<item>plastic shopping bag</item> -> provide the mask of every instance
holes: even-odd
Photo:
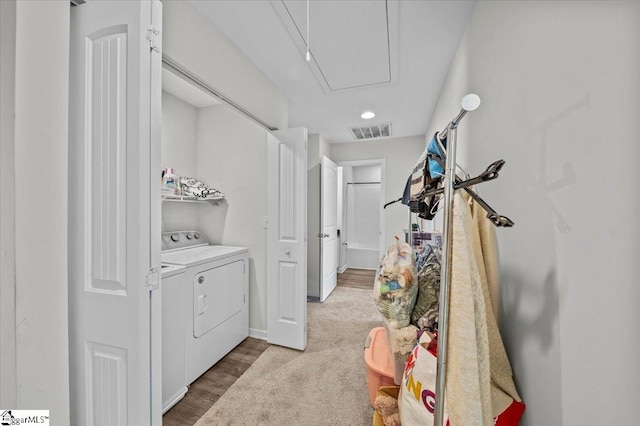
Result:
[[[400,391],[398,401],[400,417],[402,425],[422,425],[434,426],[435,399],[435,390],[437,367],[437,345],[436,340],[431,340],[429,333],[423,333],[408,359],[400,386]],[[503,411],[493,418],[493,426],[518,426],[526,406],[521,402],[512,400],[511,404]],[[447,413],[447,405],[445,401],[444,418],[447,426],[450,426],[449,417]]]
[[[398,401],[401,423],[407,425],[434,426],[436,374],[437,370],[436,345],[432,343],[429,334],[424,332],[409,357],[405,368]],[[448,418],[445,405],[444,419]]]
[[[379,310],[388,321],[391,328],[402,328],[408,326],[417,296],[417,288],[414,269],[412,248],[404,242],[397,241],[390,246],[381,262],[380,269],[374,285],[375,302]]]

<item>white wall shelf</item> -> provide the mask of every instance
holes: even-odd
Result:
[[[167,201],[171,202],[192,203],[204,203],[208,202],[212,204],[216,205],[226,197],[222,196],[218,196],[214,197],[200,198],[193,196],[169,195],[160,195],[163,202]]]

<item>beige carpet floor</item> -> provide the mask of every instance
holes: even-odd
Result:
[[[381,317],[374,304],[372,291],[338,286],[324,303],[308,303],[308,348],[303,352],[276,346],[269,347],[198,422],[195,426],[224,425],[260,425],[269,426],[292,425],[299,426],[328,425],[363,426],[372,424],[373,411],[368,398],[367,373],[363,352],[364,342],[370,330],[381,324]]]

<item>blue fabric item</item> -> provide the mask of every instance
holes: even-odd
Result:
[[[422,250],[417,253],[415,259],[416,271],[420,271],[426,262],[432,250],[431,246],[429,244],[425,244],[422,249]]]
[[[428,159],[429,172],[431,176],[431,178],[436,179],[444,175],[444,170],[437,161],[432,159]],[[444,160],[445,158],[445,153],[442,153],[440,149],[436,140],[436,136],[435,133],[428,145],[427,149],[427,153],[436,155]],[[442,140],[442,145],[446,148],[446,140]]]
[[[395,281],[391,281],[388,283],[390,291],[396,290],[401,288],[400,284],[397,281],[393,280]]]

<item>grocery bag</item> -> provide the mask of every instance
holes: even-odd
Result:
[[[398,401],[401,423],[408,426],[414,425],[427,426],[434,426],[435,400],[435,389],[437,368],[436,347],[429,334],[424,332],[407,360],[402,381]],[[447,419],[446,406],[445,404],[443,419]]]
[[[409,325],[417,294],[417,288],[413,260],[413,250],[408,244],[399,241],[396,236],[396,242],[390,246],[381,262],[380,268],[374,284],[374,290],[375,302],[380,312],[388,321],[391,328],[402,328]]]

